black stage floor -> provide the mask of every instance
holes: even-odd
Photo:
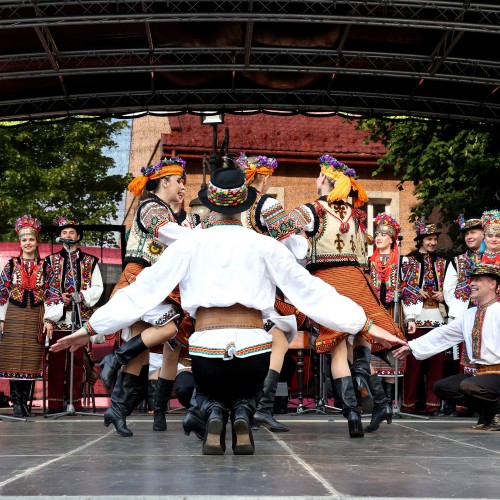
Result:
[[[473,419],[396,419],[391,426],[384,423],[377,432],[358,439],[348,438],[346,421],[339,415],[287,415],[279,418],[291,426],[291,433],[273,434],[262,428],[255,432],[256,452],[255,456],[233,456],[228,435],[228,450],[224,456],[202,456],[200,440],[183,435],[180,415],[168,415],[168,432],[152,432],[152,416],[133,415],[129,420],[134,436],[130,438],[119,437],[111,428],[106,429],[101,418],[89,416],[69,416],[56,420],[38,417],[22,422],[0,421],[0,497],[5,498],[51,498],[63,496],[83,499],[94,498],[203,498],[264,498],[276,497],[318,499],[377,498],[500,498],[500,432],[472,431]]]

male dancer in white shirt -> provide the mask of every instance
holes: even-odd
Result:
[[[500,284],[500,266],[493,264],[482,264],[473,268],[470,286],[471,292],[470,298],[476,301],[477,306],[466,310],[460,317],[447,324],[432,330],[423,336],[394,351],[395,358],[400,359],[411,353],[419,360],[425,359],[458,343],[464,341],[468,357],[477,369],[475,375],[461,374],[451,376],[435,382],[434,391],[440,398],[452,404],[461,405],[480,412],[480,421],[472,428],[486,430],[500,431],[500,304],[497,292]]]
[[[189,339],[192,368],[197,388],[197,400],[207,424],[202,450],[204,454],[216,455],[225,453],[225,425],[231,413],[234,454],[253,454],[255,449],[251,429],[251,421],[269,365],[272,336],[264,330],[263,320],[273,319],[276,285],[280,288],[295,306],[321,325],[354,334],[367,333],[387,348],[393,343],[405,346],[405,342],[369,321],[361,307],[321,280],[310,275],[295,259],[292,253],[280,243],[243,227],[239,216],[255,201],[256,191],[246,185],[244,173],[237,169],[224,168],[213,171],[208,187],[198,193],[201,199],[214,213],[215,223],[205,230],[193,231],[167,248],[156,264],[142,271],[135,282],[117,292],[107,304],[98,310],[84,327],[53,346],[53,350],[74,349],[88,341],[88,335],[115,331],[132,323],[157,304],[179,283],[183,307],[196,321],[195,331]]]

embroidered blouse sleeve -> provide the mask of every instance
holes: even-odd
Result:
[[[169,245],[185,234],[190,231],[190,228],[179,225],[176,220],[172,212],[161,205],[154,202],[144,204],[140,209],[139,216],[140,223],[146,231],[162,244]]]
[[[291,211],[296,221],[297,225],[301,230],[305,232],[309,232],[313,231],[314,227],[314,214],[309,206],[305,205],[301,205]]]
[[[5,319],[9,299],[10,295],[11,279],[11,266],[9,261],[4,267],[1,273],[0,278],[0,321],[4,321]]]
[[[261,223],[266,225],[269,231],[270,236],[284,244],[294,255],[299,260],[303,259],[307,256],[308,245],[307,240],[298,234],[302,232],[302,225],[297,219],[293,211],[287,213],[278,201],[269,196],[264,202],[261,212]]]

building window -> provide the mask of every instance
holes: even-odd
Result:
[[[375,231],[375,218],[380,214],[385,212],[391,215],[398,220],[399,204],[395,198],[391,198],[394,193],[380,193],[374,194],[368,193],[369,197],[369,202],[360,208],[367,213],[367,218],[365,222],[367,233],[371,236],[373,236]],[[368,245],[368,256],[372,256],[374,249],[374,245]]]

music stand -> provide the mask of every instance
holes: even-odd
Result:
[[[56,414],[44,415],[45,418],[52,417],[50,418],[57,419],[66,416],[84,415],[85,416],[102,416],[102,414],[82,412],[83,411],[77,412],[73,404],[73,390],[74,356],[74,352],[70,351],[70,380],[68,402],[65,411]],[[78,292],[75,290],[71,299],[72,308],[71,317],[71,334],[74,334],[77,321],[77,312],[78,316],[79,327],[81,327],[81,317]],[[76,276],[76,275],[70,251],[70,245],[67,243],[62,243],[68,254],[69,263],[71,270],[72,276]],[[66,364],[66,370],[67,368],[67,362]]]
[[[393,407],[392,410],[393,417],[397,417],[402,418],[407,417],[428,420],[430,417],[424,415],[420,415],[409,413],[401,413],[398,401],[399,372],[398,367],[398,361],[395,357],[394,373],[395,371],[395,385],[394,390],[395,394]],[[403,239],[403,235],[398,235],[398,243],[399,257],[397,263],[396,283],[394,295],[394,308],[393,319],[397,326],[399,323],[399,286],[400,274],[401,252],[401,243]],[[404,377],[404,373],[400,376]]]

